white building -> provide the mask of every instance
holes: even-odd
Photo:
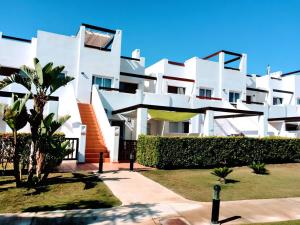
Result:
[[[300,91],[295,88],[300,85],[300,81],[297,75],[300,71],[282,74],[283,72],[269,73],[263,76],[247,75],[247,55],[222,50],[204,58],[193,57],[182,63],[174,62],[167,59],[163,59],[145,69],[145,58],[141,57],[138,49],[134,50],[129,58],[121,55],[122,31],[103,28],[86,24],[82,24],[76,36],[68,36],[42,31],[37,31],[37,37],[28,40],[7,36],[0,32],[0,79],[10,75],[15,72],[23,65],[32,66],[33,57],[38,57],[42,64],[53,61],[55,65],[65,65],[65,74],[75,77],[74,82],[56,92],[46,108],[46,113],[54,112],[59,116],[67,114],[71,115],[71,119],[63,126],[62,130],[68,138],[73,138],[78,145],[78,162],[98,162],[99,152],[104,152],[104,158],[111,161],[126,160],[134,142],[140,134],[145,134],[169,136],[176,135],[209,136],[216,135],[220,136],[241,135],[257,137],[272,136],[299,137],[300,105]],[[15,84],[0,91],[0,103],[9,104],[11,93],[26,93],[23,88]],[[0,120],[0,132],[9,132],[9,128]],[[30,127],[26,127],[23,131],[28,131]]]

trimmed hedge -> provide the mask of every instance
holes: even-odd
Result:
[[[164,169],[181,168],[209,168],[221,166],[241,166],[248,165],[254,161],[268,163],[281,163],[294,162],[300,158],[300,139],[276,138],[258,138],[236,137],[165,137],[141,135],[138,140],[137,147],[137,162],[143,165]]]
[[[0,133],[0,166],[2,169],[6,169],[2,167],[5,167],[6,163],[12,163],[13,161],[14,150],[13,147],[13,138],[12,133]],[[31,144],[31,134],[29,133],[18,133],[17,137],[17,141],[19,145],[19,146],[23,146],[23,148],[21,148],[20,157],[20,162],[22,166],[22,168],[26,168],[27,167],[29,163],[29,159]],[[65,135],[62,133],[55,133],[54,136],[57,140],[58,142],[62,142],[65,141]],[[53,154],[47,154],[46,157],[46,161],[54,161],[57,154],[56,152],[53,152]]]

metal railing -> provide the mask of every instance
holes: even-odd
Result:
[[[73,150],[72,153],[71,153],[64,158],[64,160],[77,160],[78,158],[79,141],[79,138],[66,138],[66,141],[67,139],[70,143],[69,147]]]
[[[119,160],[124,161],[129,161],[130,159],[130,155],[132,151],[135,159],[136,152],[137,142],[136,140],[122,140],[124,141],[120,141],[119,148]]]

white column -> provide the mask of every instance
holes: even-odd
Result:
[[[132,58],[140,59],[140,49],[134,49],[136,50],[132,51]]]
[[[147,124],[148,112],[147,108],[138,108],[137,111],[137,116],[136,133],[136,139],[138,139],[139,135],[143,134],[147,134]]]
[[[113,141],[111,143],[110,158],[111,162],[118,162],[119,149],[120,131],[120,127],[116,126],[115,126],[111,127],[111,128],[113,132],[112,133],[113,137],[112,138]]]
[[[267,96],[268,100],[267,98],[267,101],[269,105],[273,105],[273,91],[270,87],[269,92]]]
[[[204,135],[207,136],[213,136],[214,134],[214,111],[210,110],[207,110],[205,114],[204,125]]]
[[[268,129],[268,125],[267,116],[263,115],[259,115],[261,116],[258,116],[258,136],[261,137],[266,137],[267,135]]]
[[[198,114],[197,115],[191,118],[190,129],[189,128],[189,133],[200,133],[201,131],[201,116],[202,115]]]
[[[216,96],[222,98],[223,82],[223,78],[224,66],[225,56],[224,52],[220,52],[219,55],[219,81],[218,79],[219,85],[218,96]]]
[[[159,74],[156,74],[157,79],[156,82],[156,94],[162,94],[162,90],[163,86],[162,87],[163,81],[163,75],[161,73],[157,73]]]
[[[78,157],[78,161],[79,163],[83,163],[85,162],[85,158],[86,142],[86,125],[80,125],[80,135],[79,140]]]
[[[286,125],[285,121],[283,121],[280,127],[280,129],[278,133],[279,133],[279,136],[286,136]]]
[[[247,73],[247,54],[242,54],[242,56],[239,67],[241,74],[246,75]]]

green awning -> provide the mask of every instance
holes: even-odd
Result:
[[[158,120],[168,121],[175,122],[179,122],[188,120],[198,114],[196,113],[184,112],[180,112],[170,111],[160,110],[148,109],[148,113],[151,119]]]

